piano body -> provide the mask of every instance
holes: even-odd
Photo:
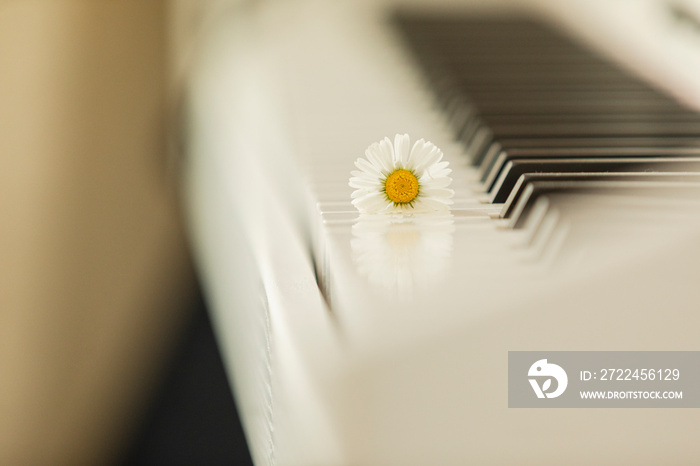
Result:
[[[397,2],[337,2],[316,0],[224,5],[200,39],[184,90],[184,191],[194,247],[212,317],[256,465],[698,464],[700,413],[693,409],[508,409],[507,376],[508,350],[698,350],[700,321],[700,200],[697,181],[700,133],[694,109],[700,108],[700,41],[693,22],[694,3],[635,1],[444,2],[403,5],[397,17]],[[404,217],[359,215],[351,204],[348,178],[368,144],[399,133],[435,142],[451,165],[455,197],[450,213]],[[539,28],[581,45],[581,61],[572,54],[573,81],[552,81],[524,99],[497,84],[514,75],[537,79],[552,63],[536,63],[539,48],[513,52],[506,38],[521,26],[537,30],[522,37],[539,37]],[[452,68],[439,60],[453,60],[463,38],[484,45]],[[527,170],[526,165],[553,152],[568,154],[552,168]],[[588,59],[610,64],[586,78]],[[548,104],[568,106],[553,116],[535,110]],[[594,86],[588,100],[566,85]],[[497,196],[487,184],[516,184]],[[451,69],[466,69],[458,80],[440,77]],[[619,163],[620,156],[632,164],[610,169],[595,164]],[[502,161],[503,167],[484,183],[485,172]],[[561,168],[572,160],[599,168]],[[554,44],[542,53],[566,58]],[[523,177],[503,174],[525,165]],[[489,65],[498,72],[483,79]],[[516,158],[497,161],[505,151]],[[557,100],[557,91],[574,95]]]

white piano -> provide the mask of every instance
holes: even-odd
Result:
[[[638,191],[616,192],[618,178],[596,181],[601,189],[581,194],[578,189],[533,198],[519,224],[503,215],[504,203],[490,203],[478,168],[469,162],[471,148],[454,128],[460,112],[439,103],[430,82],[393,17],[398,2],[411,17],[482,18],[525,16],[547,22],[689,109],[700,108],[700,39],[697,2],[628,0],[500,2],[286,1],[216,5],[214,18],[195,45],[183,92],[183,178],[190,230],[205,292],[255,464],[263,465],[699,464],[700,411],[689,409],[508,409],[508,350],[700,350],[700,205],[696,181],[675,168],[662,172],[681,177],[673,188],[665,180],[651,188],[638,176],[655,175],[656,169],[635,175]],[[371,143],[398,133],[429,140],[442,149],[453,170],[454,203],[449,213],[408,216],[360,216],[351,203],[348,181],[355,161]],[[686,135],[686,152],[697,145]]]

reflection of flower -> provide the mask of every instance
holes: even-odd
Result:
[[[367,276],[371,282],[389,289],[404,297],[410,297],[413,291],[436,282],[447,268],[451,254],[454,227],[453,216],[448,212],[435,212],[412,216],[395,216],[362,214],[353,227],[353,237],[351,245],[355,261],[361,274]]]
[[[369,146],[365,153],[366,159],[360,158],[354,163],[359,170],[352,172],[349,185],[357,190],[352,193],[353,203],[361,213],[421,211],[445,211],[452,202],[453,190],[447,189],[451,181],[448,161],[442,161],[443,152],[431,143],[419,138],[411,148],[409,136],[396,134],[394,144],[387,138]]]

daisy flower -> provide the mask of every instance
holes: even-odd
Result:
[[[388,138],[369,146],[365,152],[366,158],[359,158],[354,164],[359,170],[352,171],[349,185],[356,189],[352,195],[352,204],[363,213],[426,211],[447,211],[452,201],[453,191],[447,188],[453,180],[448,176],[451,172],[448,161],[441,161],[443,157],[442,151],[430,142],[420,139],[411,146],[409,136],[396,134],[393,145]]]

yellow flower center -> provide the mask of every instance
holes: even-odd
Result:
[[[419,185],[417,178],[410,170],[403,169],[396,170],[388,176],[385,182],[385,192],[388,198],[396,204],[409,204],[413,202],[418,195]]]

